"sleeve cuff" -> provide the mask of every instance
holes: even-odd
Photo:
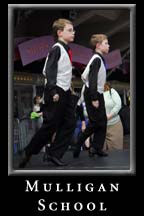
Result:
[[[97,95],[91,95],[91,100],[94,101],[98,100],[98,99]]]
[[[57,92],[56,93],[56,89],[51,89],[50,91],[50,95],[53,97]]]

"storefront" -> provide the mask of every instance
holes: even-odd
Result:
[[[39,74],[25,73],[19,72],[15,72],[14,75],[14,97],[13,99],[14,117],[17,118],[21,119],[22,118],[28,117],[31,111],[32,111],[33,103],[33,99],[36,94],[38,94],[42,95],[43,93],[44,83],[44,79],[43,75]]]

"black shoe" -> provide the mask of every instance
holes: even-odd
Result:
[[[25,167],[29,161],[31,157],[31,155],[28,156],[25,154],[24,158],[23,158],[18,167],[21,168],[25,168]]]
[[[95,157],[93,156],[97,153],[90,152],[89,150],[89,157]]]
[[[101,150],[102,151],[96,151],[96,154],[101,157],[105,157],[109,155],[105,152]]]
[[[89,157],[94,157],[95,153],[96,155],[96,150],[92,147],[90,147],[89,152]]]
[[[60,166],[65,166],[68,164],[62,161],[60,160],[62,159],[59,159],[53,156],[48,155],[47,157],[48,161],[50,161],[54,163],[55,165]]]
[[[90,147],[89,153],[89,157],[94,157],[95,153],[96,154],[101,157],[105,157],[109,155],[105,152],[101,150],[96,150],[92,147],[91,149]]]
[[[78,146],[74,149],[73,154],[73,158],[78,158],[80,154],[81,150],[81,146]]]
[[[46,151],[43,156],[43,162],[47,161],[47,162],[51,160],[50,157]]]

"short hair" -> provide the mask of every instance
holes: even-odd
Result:
[[[97,43],[102,43],[106,38],[107,40],[107,36],[103,34],[96,34],[92,35],[90,40],[90,44],[93,50],[95,49]]]
[[[70,24],[73,25],[71,21],[67,19],[60,18],[60,19],[55,20],[52,26],[53,32],[53,36],[56,42],[58,39],[57,31],[59,30],[63,30],[66,24]]]

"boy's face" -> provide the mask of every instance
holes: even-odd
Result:
[[[100,43],[97,44],[97,48],[104,54],[107,54],[109,51],[110,44],[109,46],[108,41],[106,38],[105,40],[104,40]]]
[[[73,28],[73,25],[69,24],[66,24],[63,30],[58,30],[57,35],[58,33],[58,39],[63,41],[67,43],[72,42],[73,42],[75,34],[75,32]]]

